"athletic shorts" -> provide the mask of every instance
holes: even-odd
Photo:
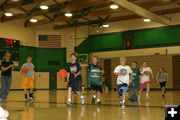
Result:
[[[91,90],[95,91],[99,91],[101,94],[103,91],[101,85],[100,86],[98,85],[90,85]]]
[[[22,88],[25,89],[30,89],[34,88],[34,81],[33,77],[26,77],[24,76],[22,80]]]
[[[67,87],[71,87],[72,89],[72,91],[81,91],[81,80],[71,79],[70,79],[68,83]]]
[[[140,84],[140,89],[143,90],[145,85],[150,85],[150,82],[148,81],[145,82]]]
[[[159,83],[161,88],[166,86],[166,80],[165,82],[161,82]]]
[[[119,96],[122,98],[123,94],[123,91],[126,95],[127,94],[128,88],[128,84],[124,83],[123,84],[119,84],[118,87]]]

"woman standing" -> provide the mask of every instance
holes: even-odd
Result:
[[[165,96],[165,89],[166,83],[168,76],[168,74],[166,73],[164,68],[160,68],[160,72],[158,72],[156,77],[157,83],[159,83],[161,88],[162,94],[163,99]]]
[[[0,101],[2,101],[6,102],[7,100],[8,93],[10,88],[12,77],[11,73],[12,71],[13,70],[14,70],[13,62],[10,61],[11,57],[11,54],[10,53],[6,53],[4,57],[2,62],[1,63],[1,71],[2,69],[1,78],[1,88],[0,97]]]

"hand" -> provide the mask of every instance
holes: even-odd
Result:
[[[121,76],[122,74],[122,72],[119,72],[118,75]]]
[[[129,84],[133,83],[132,82],[132,79],[130,79]]]
[[[74,74],[74,78],[78,77],[77,76],[77,74]]]
[[[97,70],[98,72],[102,72],[101,71],[98,67]]]
[[[11,68],[15,66],[12,64],[8,66]]]

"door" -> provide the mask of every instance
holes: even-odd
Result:
[[[180,72],[179,74],[180,68],[180,55],[178,56],[173,56],[173,88],[180,88]]]
[[[49,82],[50,87],[49,85],[50,90],[56,90],[57,88],[57,72],[50,72],[50,76],[49,80],[50,84]]]
[[[104,73],[107,84],[108,88],[111,89],[111,59],[104,59],[104,67],[105,75]]]

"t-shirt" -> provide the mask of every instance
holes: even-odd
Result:
[[[28,68],[28,73],[24,73],[24,76],[27,77],[32,77],[34,73],[33,74],[34,70],[34,65],[31,63],[24,63],[21,68]]]
[[[132,69],[133,73],[133,79],[131,85],[133,87],[138,87],[139,85],[139,76],[141,75],[140,70],[139,68],[134,68],[136,69]]]
[[[141,71],[141,75],[142,73],[141,78],[141,83],[142,83],[146,82],[150,80],[150,73],[152,73],[152,69],[149,67],[143,67]],[[143,73],[147,73],[145,74],[143,76]]]
[[[75,79],[74,76],[74,74],[76,74],[81,71],[81,67],[79,63],[77,62],[73,63],[72,63],[68,65],[67,72],[70,73],[69,79],[72,80],[70,79]],[[81,74],[77,76],[76,79],[77,80],[81,80]]]
[[[121,72],[122,74],[122,75],[117,77],[117,85],[122,84],[124,83],[129,84],[129,78],[130,80],[129,74],[133,72],[132,71],[130,67],[126,65],[127,66],[125,66],[120,65],[116,67],[114,71],[114,73],[118,73]]]
[[[168,74],[166,73],[157,73],[157,77],[159,81],[159,82],[163,82],[167,81]]]
[[[2,71],[1,75],[6,76],[11,76],[12,74],[11,75],[12,68],[7,69],[9,70],[3,71]],[[3,61],[1,63],[1,67],[5,67],[5,68],[11,65],[13,65],[13,62],[9,61],[11,62]]]

